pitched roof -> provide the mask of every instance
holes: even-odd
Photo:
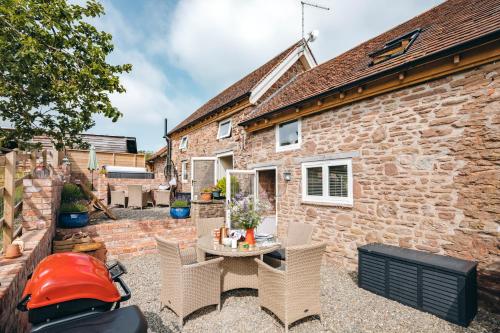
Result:
[[[174,128],[169,134],[177,131],[191,124],[229,104],[238,100],[251,93],[254,87],[256,87],[268,74],[272,72],[274,68],[299,46],[305,42],[301,39],[266,63],[224,90],[199,108]]]
[[[376,75],[422,59],[429,56],[491,34],[498,34],[500,30],[500,2],[496,0],[449,0],[382,34],[308,71],[301,74],[292,82],[248,115],[249,117],[242,124],[246,124],[256,119],[277,111],[283,110],[307,99],[342,88]],[[374,65],[370,65],[373,60],[370,56],[373,52],[382,49],[385,44],[416,29],[421,29],[421,32],[405,53]]]
[[[167,144],[166,146],[164,146],[151,155],[147,160],[147,162],[151,162],[151,161],[156,159],[156,158],[160,157],[165,153],[167,152],[168,148]]]

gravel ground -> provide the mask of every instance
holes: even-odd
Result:
[[[306,318],[290,327],[290,332],[347,332],[351,333],[366,332],[395,332],[399,333],[414,332],[430,333],[469,332],[500,333],[500,317],[481,309],[475,319],[467,329],[455,325],[431,315],[383,298],[357,287],[355,275],[334,266],[326,266],[322,271],[322,291],[321,300],[324,316],[322,323],[315,317]],[[187,317],[183,330],[179,328],[177,316],[166,307],[159,313],[159,255],[148,255],[123,261],[129,272],[124,278],[133,292],[130,303],[139,305],[148,320],[150,332],[283,332],[283,327],[269,311],[259,311],[257,291],[243,289],[224,293],[222,299],[223,304],[220,314],[215,306],[207,307],[196,312]]]
[[[132,208],[111,207],[112,212],[116,215],[118,220],[126,219],[135,220],[159,220],[171,217],[169,207],[153,207],[149,206],[142,209]],[[106,216],[102,212],[95,218],[90,220],[90,225],[95,224],[108,223],[113,221]]]

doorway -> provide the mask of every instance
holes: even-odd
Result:
[[[232,151],[227,153],[217,155],[218,164],[217,167],[218,168],[217,173],[217,180],[218,180],[226,176],[226,171],[229,170],[233,169],[233,155]]]
[[[260,234],[267,234],[276,235],[277,233],[277,171],[275,167],[274,168],[262,169],[256,170],[257,196],[258,201],[265,204],[267,208],[263,215],[262,223],[259,226],[256,231]]]

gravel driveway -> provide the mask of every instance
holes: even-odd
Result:
[[[323,322],[314,317],[304,319],[290,327],[290,332],[347,332],[351,333],[372,332],[396,332],[400,333],[413,332],[431,333],[468,332],[500,333],[500,317],[481,309],[475,319],[467,329],[447,322],[436,317],[373,294],[357,287],[354,275],[334,266],[326,266],[322,271],[322,293],[321,300],[324,315]],[[166,307],[159,313],[159,255],[147,255],[123,261],[129,272],[124,278],[132,290],[131,303],[139,305],[148,321],[151,332],[283,332],[283,327],[271,313],[266,311],[259,311],[257,291],[244,289],[225,293],[222,298],[223,305],[220,314],[214,306],[202,309],[189,316],[185,321],[183,330],[179,329],[177,316]]]

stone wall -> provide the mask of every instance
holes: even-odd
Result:
[[[234,168],[242,168],[245,164],[238,152],[244,149],[246,137],[244,129],[237,125],[245,119],[247,113],[252,111],[253,107],[249,107],[231,117],[232,123],[232,133],[230,137],[222,139],[217,139],[218,127],[218,122],[214,122],[188,133],[188,149],[184,151],[179,150],[180,137],[172,140],[172,160],[179,176],[178,187],[178,191],[187,192],[191,192],[191,175],[190,170],[192,157],[212,157],[224,152],[233,151],[235,154],[233,160]],[[259,103],[265,99],[297,75],[304,71],[304,67],[299,60],[286,71],[268,90],[260,99]],[[181,170],[181,161],[188,160],[188,180],[184,183],[180,182]]]
[[[377,242],[479,261],[480,289],[486,286],[482,278],[488,270],[490,277],[493,265],[500,260],[498,241],[500,226],[500,175],[498,163],[500,156],[500,92],[498,80],[499,64],[493,63],[447,77],[368,99],[302,119],[302,145],[300,149],[276,153],[274,127],[246,135],[240,127],[233,129],[233,138],[216,141],[216,123],[188,134],[190,145],[186,152],[173,151],[174,161],[191,156],[211,156],[233,144],[235,168],[243,169],[266,165],[276,166],[278,174],[278,227],[280,235],[284,235],[289,221],[307,222],[315,226],[314,239],[328,242],[327,257],[353,270],[357,264],[357,247],[370,242]],[[353,156],[354,202],[352,207],[304,203],[301,198],[301,163],[312,157],[339,158],[347,155]],[[282,177],[285,171],[291,172],[292,180],[286,183]],[[238,116],[233,116],[233,124],[238,123]],[[178,147],[179,141],[175,139],[173,147]]]
[[[162,184],[166,184],[164,177],[163,178],[145,179],[114,178],[109,178],[101,174],[95,184],[95,188],[97,192],[98,197],[106,203],[108,203],[109,190],[121,190],[127,192],[128,190],[128,185],[142,185],[144,191],[158,189],[158,186]]]
[[[32,180],[24,180],[23,209],[22,215],[23,219],[23,232],[20,239],[24,244],[23,256],[15,259],[8,259],[0,258],[0,332],[27,332],[29,328],[27,313],[20,312],[14,308],[20,299],[29,274],[31,274],[40,261],[51,253],[51,244],[54,234],[57,215],[60,203],[60,195],[63,183],[59,180],[45,179],[34,179]]]
[[[70,234],[80,231],[88,233],[96,242],[104,242],[108,259],[125,259],[136,256],[157,252],[156,242],[154,236],[157,235],[162,236],[170,240],[179,242],[181,248],[195,246],[196,240],[196,229],[190,218],[185,220],[166,219],[162,220],[144,220],[140,221],[130,220],[120,220],[87,226],[83,228],[65,229],[58,229],[57,232],[63,235]]]
[[[191,201],[191,209],[190,214],[192,219],[195,220],[198,218],[208,218],[221,217],[225,217],[225,205],[224,200],[214,200],[210,201]]]

